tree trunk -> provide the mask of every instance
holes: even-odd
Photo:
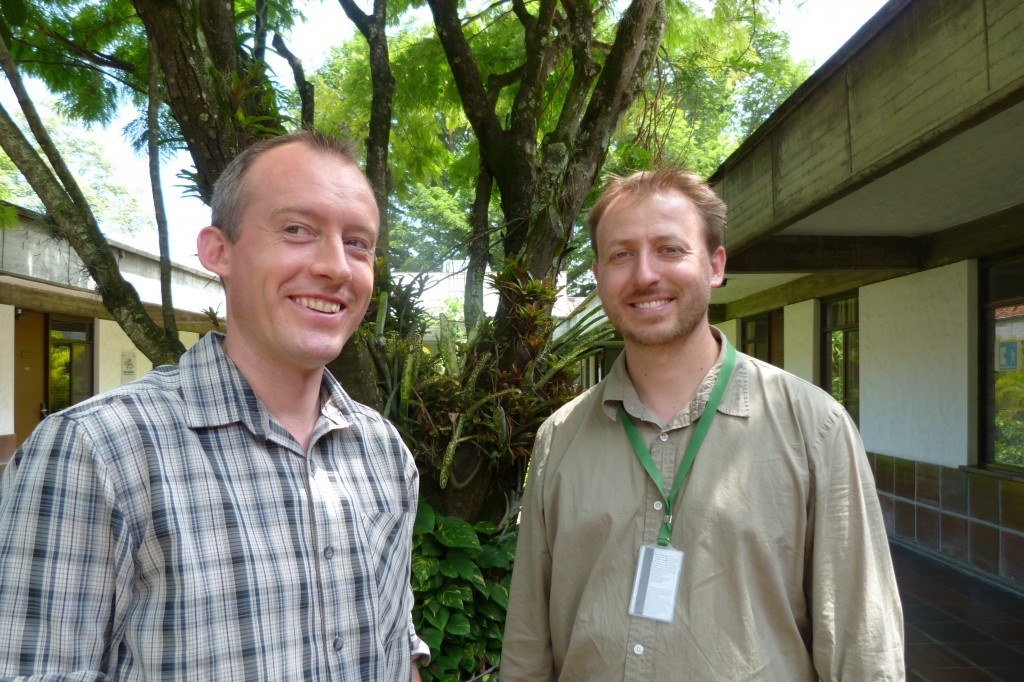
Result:
[[[149,66],[147,116],[147,139],[150,179],[153,199],[155,220],[158,232],[162,312],[165,334],[174,338],[178,338],[172,293],[172,266],[169,250],[169,235],[160,177],[160,152],[158,142],[158,116],[160,101],[158,88],[159,65],[155,52],[151,47],[149,55]]]
[[[387,0],[375,0],[373,14],[368,15],[360,10],[353,0],[339,0],[343,10],[367,41],[370,54],[370,70],[372,89],[369,128],[366,144],[366,175],[374,191],[380,215],[380,228],[375,255],[384,260],[386,270],[389,245],[388,214],[388,200],[391,182],[388,158],[395,82],[390,66],[389,51],[386,32],[387,18]],[[380,275],[387,278],[386,271]]]
[[[469,218],[471,230],[469,245],[469,261],[466,278],[464,302],[464,316],[467,332],[473,329],[484,314],[483,303],[484,278],[488,262],[490,231],[489,208],[492,189],[492,176],[481,158],[477,180],[475,197]]]
[[[54,145],[26,91],[2,36],[10,33],[0,17],[0,62],[37,141],[53,168],[53,172],[38,155],[4,108],[0,104],[0,145],[23,174],[46,208],[57,229],[80,257],[96,284],[104,305],[134,343],[155,365],[175,363],[185,349],[177,338],[171,338],[148,316],[135,289],[122,277],[115,258],[74,178]]]

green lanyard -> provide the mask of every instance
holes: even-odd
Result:
[[[722,340],[726,347],[726,355],[710,396],[687,447],[683,460],[676,474],[671,491],[666,495],[664,484],[660,474],[653,461],[649,451],[621,403],[617,409],[624,428],[635,452],[642,465],[662,495],[665,508],[665,517],[657,541],[659,546],[668,546],[671,537],[673,520],[672,502],[676,497],[692,465],[698,451],[706,435],[732,372],[735,361],[735,349],[723,335]]]

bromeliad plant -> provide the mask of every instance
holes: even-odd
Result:
[[[504,300],[505,318],[493,321],[485,319],[463,336],[455,323],[443,317],[435,324],[436,350],[426,352],[427,320],[410,292],[393,286],[378,301],[375,322],[361,332],[373,357],[383,413],[395,424],[416,458],[421,478],[421,502],[414,540],[413,581],[416,603],[414,614],[417,630],[432,648],[432,663],[422,671],[424,680],[489,679],[498,664],[516,532],[516,520],[524,476],[537,429],[547,416],[578,393],[577,366],[613,333],[598,311],[582,316],[557,336],[551,310],[558,292],[552,280],[533,280],[521,264],[510,262],[491,277],[491,284]]]
[[[402,333],[388,332],[387,317],[398,316],[392,302],[380,305],[377,326],[369,343],[375,358],[385,415],[396,425],[420,465],[421,495],[441,514],[459,517],[471,523],[484,520],[497,524],[518,499],[537,428],[547,416],[578,393],[577,366],[613,333],[598,311],[584,316],[556,337],[551,310],[558,292],[552,280],[532,280],[522,265],[511,261],[490,277],[492,286],[504,300],[505,319],[484,319],[461,340],[453,322],[443,319],[436,325],[437,351],[424,352],[425,325],[408,324]]]

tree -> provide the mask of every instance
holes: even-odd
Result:
[[[28,124],[49,165],[39,155],[4,108],[0,106],[0,146],[21,171],[46,208],[57,229],[81,257],[90,275],[97,284],[104,305],[141,350],[155,362],[174,362],[184,350],[181,342],[158,327],[145,311],[136,291],[122,276],[109,246],[103,237],[89,203],[46,130],[38,113],[28,96],[2,35],[8,33],[6,24],[0,18],[0,62],[17,97]]]
[[[133,233],[149,225],[151,220],[133,193],[118,180],[116,172],[98,138],[88,130],[60,115],[52,112],[52,102],[42,100],[39,104],[43,125],[52,132],[55,144],[60,150],[94,212],[101,227],[108,229],[115,227],[122,232]],[[0,195],[5,201],[42,213],[45,208],[19,169],[4,152],[0,150]],[[13,119],[20,130],[25,128],[24,117],[16,114]]]
[[[531,290],[523,278],[544,280],[586,249],[576,247],[579,214],[609,153],[613,167],[645,165],[658,159],[690,159],[694,148],[712,158],[724,155],[723,131],[748,125],[729,114],[738,92],[747,93],[743,112],[752,121],[759,114],[760,94],[773,92],[772,79],[758,80],[774,46],[781,46],[764,18],[762,0],[718,0],[709,14],[663,0],[581,4],[573,0],[500,0],[472,14],[455,0],[427,0],[433,31],[417,26],[394,30],[410,5],[375,0],[369,13],[347,0],[339,2],[360,33],[345,50],[357,56],[309,81],[284,41],[297,12],[288,1],[240,0],[235,5],[187,0],[66,0],[58,4],[7,0],[25,9],[13,28],[0,24],[0,35],[10,36],[20,68],[44,80],[75,112],[97,122],[109,116],[118,97],[130,97],[141,107],[152,98],[148,77],[159,69],[159,94],[170,115],[160,138],[186,145],[194,160],[195,193],[208,200],[215,179],[233,154],[252,141],[312,122],[330,129],[342,121],[351,134],[366,139],[367,169],[382,211],[397,232],[417,230],[428,235],[427,247],[400,254],[411,264],[458,249],[469,256],[472,293],[479,291],[485,265],[515,274],[515,288]],[[516,297],[506,296],[493,323],[496,370],[510,377],[521,376],[550,332],[524,335],[513,327],[542,303],[531,301],[513,315]],[[478,467],[480,453],[459,449],[452,470],[479,472],[475,485],[500,495],[491,482],[506,480],[497,462]],[[81,200],[72,221],[89,239],[75,247],[87,263],[102,263],[101,237],[88,220],[88,202]],[[287,59],[294,78],[298,112],[265,62],[270,46]],[[163,331],[153,325],[128,333],[140,348],[160,348]],[[339,103],[333,109],[323,88],[318,91],[321,113],[313,111],[315,83],[334,85]],[[68,202],[56,195],[46,205],[51,214]],[[467,322],[480,319],[480,305],[467,306]],[[128,288],[109,276],[101,286],[118,291]],[[366,117],[338,114],[357,107]]]
[[[24,0],[8,0],[0,26],[0,59],[33,135],[48,162],[44,162],[7,112],[0,106],[0,145],[26,178],[60,231],[80,256],[98,286],[105,305],[133,341],[155,363],[174,362],[184,349],[172,329],[162,330],[146,314],[133,287],[123,280],[90,207],[21,84],[20,68],[44,81],[83,120],[107,123],[120,97],[133,97],[140,105],[150,96],[148,50],[154,49],[166,100],[172,112],[174,129],[188,148],[195,163],[195,191],[208,201],[215,178],[242,145],[284,131],[284,123],[261,51],[266,42],[272,4],[260,2],[235,14],[233,3],[177,2],[93,2],[31,3]],[[289,26],[293,16],[291,8],[274,4],[273,19],[278,26]],[[240,49],[239,26],[253,25],[253,41]]]

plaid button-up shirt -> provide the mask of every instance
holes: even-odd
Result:
[[[106,680],[408,680],[411,654],[428,652],[411,626],[410,548],[418,481],[414,461],[392,426],[377,413],[352,401],[327,372],[322,385],[323,405],[307,454],[267,411],[221,348],[220,337],[210,334],[182,357],[179,366],[157,368],[144,378],[47,418],[15,455],[0,485],[0,677],[49,674],[45,679]]]

